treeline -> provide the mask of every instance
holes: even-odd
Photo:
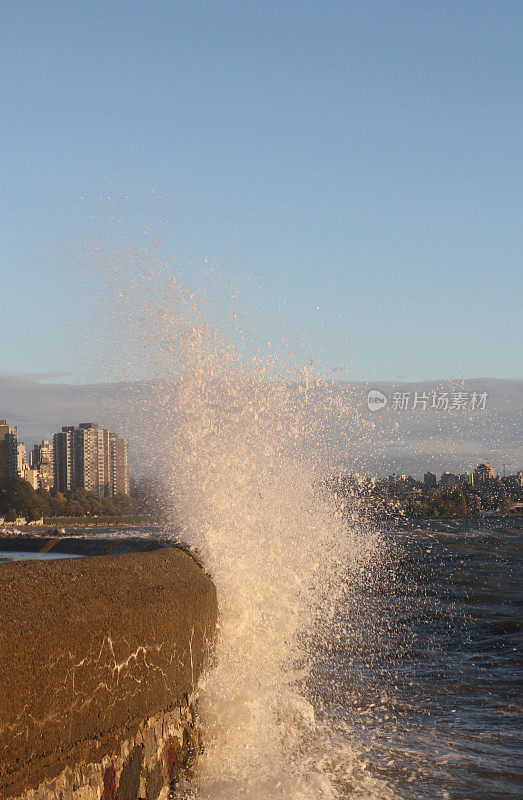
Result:
[[[18,516],[31,521],[43,518],[66,517],[129,517],[144,516],[157,521],[163,521],[172,518],[173,497],[167,485],[161,480],[154,478],[144,478],[136,481],[131,478],[130,485],[131,495],[119,494],[112,498],[100,499],[88,491],[83,489],[66,492],[40,489],[34,490],[28,482],[19,477],[14,477],[8,484],[6,488],[0,491],[0,516],[9,522],[14,522]]]
[[[410,476],[405,480],[393,482],[384,479],[376,481],[348,475],[330,478],[325,481],[325,488],[334,493],[342,514],[352,510],[355,502],[376,514],[388,517],[396,515],[420,518],[457,517],[465,518],[478,516],[484,512],[498,512],[505,515],[519,512],[514,506],[515,501],[523,500],[523,491],[514,487],[512,497],[509,489],[501,483],[493,486],[484,486],[474,487],[469,485],[457,486],[450,492],[443,491],[439,488],[428,488]]]
[[[446,517],[457,516],[462,518],[479,515],[481,508],[481,503],[479,497],[471,497],[467,498],[461,489],[454,490],[450,496],[443,495],[439,489],[434,488],[430,488],[418,499],[411,499],[407,500],[407,512],[413,516],[428,518],[433,517]]]
[[[425,518],[451,517],[455,516],[464,518],[478,516],[482,510],[493,510],[499,508],[502,513],[508,513],[513,503],[508,496],[495,497],[485,496],[481,497],[472,491],[465,491],[461,488],[456,488],[450,495],[446,495],[436,488],[425,489],[419,497],[408,497],[396,483],[390,490],[391,494],[389,496],[402,502],[405,512],[410,516]]]
[[[6,521],[11,522],[15,521],[17,517],[25,517],[29,522],[44,517],[84,517],[107,516],[132,516],[140,513],[139,503],[136,498],[121,494],[113,498],[98,499],[95,495],[83,489],[78,489],[65,493],[53,490],[49,492],[43,489],[34,490],[28,482],[18,476],[10,480],[5,490],[0,490],[0,514]]]

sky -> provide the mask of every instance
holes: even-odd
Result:
[[[0,315],[0,371],[48,375],[72,383],[111,378],[107,360],[90,364],[90,352],[104,335],[99,317],[92,313],[104,286],[95,266],[82,273],[82,244],[99,234],[125,252],[133,225],[153,228],[163,219],[166,253],[189,274],[206,262],[243,280],[244,301],[262,350],[291,330],[334,376],[361,380],[418,380],[445,377],[518,378],[522,372],[522,138],[523,5],[519,2],[346,2],[249,2],[175,2],[25,2],[3,5],[0,47],[2,97],[0,165],[0,288],[9,312]],[[124,232],[108,214],[113,196],[126,199]]]

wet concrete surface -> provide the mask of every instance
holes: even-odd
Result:
[[[103,753],[112,751],[123,737],[133,736],[141,721],[174,707],[195,688],[198,675],[209,656],[218,612],[214,585],[192,556],[178,548],[146,539],[64,538],[51,545],[52,537],[24,538],[18,542],[22,548],[67,548],[87,557],[45,561],[19,561],[0,565],[0,796],[13,797],[44,780],[51,780],[68,765],[99,760]],[[142,552],[115,553],[116,548],[142,548]],[[2,546],[17,547],[17,543],[2,540]],[[115,542],[113,552],[106,551]]]

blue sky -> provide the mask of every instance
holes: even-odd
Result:
[[[172,257],[192,266],[206,256],[222,270],[247,275],[245,297],[262,348],[291,329],[334,375],[362,380],[521,376],[522,313],[522,75],[523,5],[519,2],[256,2],[20,2],[4,6],[0,47],[2,94],[0,169],[1,294],[11,312],[0,316],[1,371],[58,372],[71,381],[108,377],[88,370],[89,342],[99,337],[90,312],[99,290],[95,275],[77,277],[78,243],[97,230],[97,199],[125,187],[132,197],[126,227],[160,213],[173,222],[167,246]],[[81,350],[71,331],[83,331]]]

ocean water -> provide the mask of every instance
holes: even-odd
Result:
[[[374,630],[372,635],[338,636],[350,623],[351,609],[335,621],[332,640],[319,646],[310,690],[319,697],[323,713],[350,738],[355,751],[373,776],[382,778],[396,798],[450,798],[462,800],[517,800],[523,792],[522,732],[522,639],[521,635],[523,519],[498,519],[475,521],[450,520],[434,524],[420,522],[387,532],[389,556],[379,575],[361,587],[364,614],[358,622]]]
[[[0,550],[0,563],[9,563],[14,561],[47,560],[57,560],[65,558],[76,558],[81,556],[66,554],[62,554],[16,551],[9,552]],[[1,540],[0,542],[0,548],[1,546]]]

